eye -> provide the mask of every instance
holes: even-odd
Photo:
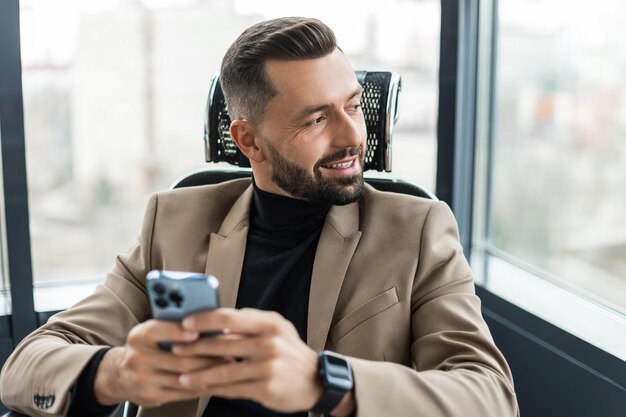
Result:
[[[361,106],[360,102],[358,103],[353,104],[348,107],[349,111],[356,113],[357,112],[361,109],[362,106]]]
[[[315,126],[320,124],[327,118],[324,116],[320,116],[306,123],[307,126]]]

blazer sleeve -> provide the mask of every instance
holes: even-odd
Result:
[[[63,416],[67,414],[71,402],[72,388],[84,368],[95,354],[105,347],[124,345],[128,333],[133,326],[149,318],[150,311],[145,288],[145,275],[150,268],[151,260],[152,233],[156,215],[157,199],[155,194],[149,201],[144,219],[141,235],[137,243],[124,255],[118,256],[114,268],[107,276],[104,283],[97,286],[94,292],[71,308],[54,316],[44,325],[26,337],[16,348],[3,367],[0,377],[1,402],[10,409],[32,416]]]
[[[414,368],[398,364],[353,358],[347,358],[353,369],[355,385],[354,390],[357,405],[356,416],[361,417],[395,416],[428,417],[502,417],[519,415],[511,373],[504,358],[495,345],[480,310],[480,300],[476,295],[471,271],[460,246],[457,227],[452,212],[445,203],[437,202],[431,207],[423,226],[418,264],[411,295],[411,342],[410,349]]]

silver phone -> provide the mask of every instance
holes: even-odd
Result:
[[[152,270],[147,275],[147,287],[153,318],[160,320],[180,322],[186,317],[197,312],[215,309],[219,307],[218,280],[213,276],[199,273],[161,270]],[[216,335],[224,332],[218,330],[200,333],[202,337]],[[166,351],[171,349],[171,342],[159,342],[159,346]]]

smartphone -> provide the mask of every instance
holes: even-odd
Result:
[[[159,270],[152,270],[147,275],[147,288],[153,317],[158,320],[181,322],[186,317],[197,312],[211,310],[219,307],[219,298],[218,294],[219,282],[214,276],[199,273]],[[200,337],[222,334],[220,330],[201,332]],[[159,343],[159,347],[164,350],[171,350],[171,342],[164,341]]]

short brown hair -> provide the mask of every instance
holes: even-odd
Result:
[[[329,27],[317,19],[297,17],[285,17],[257,23],[244,31],[228,49],[223,59],[220,74],[220,82],[232,119],[245,117],[257,123],[262,116],[269,100],[277,94],[263,67],[266,60],[295,60],[319,58],[330,54],[337,48],[335,35]]]

